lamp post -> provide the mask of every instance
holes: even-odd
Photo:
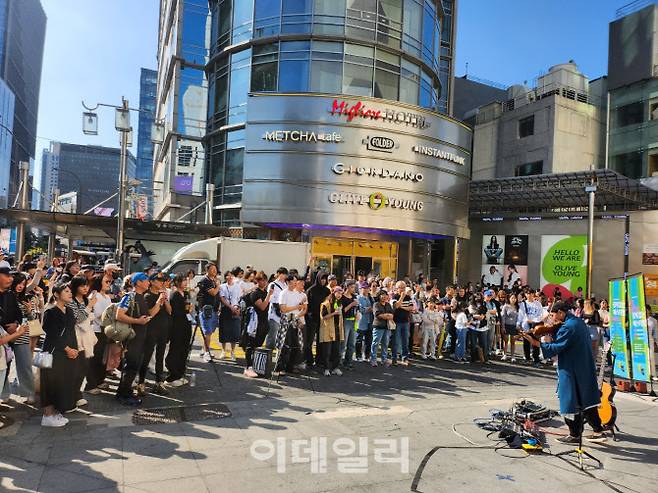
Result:
[[[592,282],[593,260],[594,221],[595,203],[595,196],[597,189],[596,176],[592,167],[592,176],[589,185],[585,187],[585,192],[588,193],[588,220],[587,243],[587,266],[586,289],[586,295],[589,299],[592,295]]]

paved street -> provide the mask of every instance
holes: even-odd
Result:
[[[268,381],[244,379],[240,367],[228,362],[208,365],[193,360],[191,367],[197,374],[197,387],[173,390],[171,397],[148,396],[143,409],[186,406],[185,413],[169,424],[133,425],[132,413],[117,405],[110,393],[90,398],[89,414],[71,413],[72,423],[63,429],[42,429],[37,411],[15,404],[1,411],[18,422],[0,432],[0,489],[4,490],[53,492],[222,491],[368,492],[417,491],[527,491],[532,484],[546,491],[568,491],[577,486],[579,492],[623,491],[644,492],[658,491],[658,403],[653,398],[618,394],[620,441],[588,449],[603,461],[604,468],[583,473],[564,460],[546,455],[527,457],[521,450],[493,450],[494,443],[471,420],[486,415],[491,408],[508,409],[513,401],[525,396],[556,407],[554,372],[550,369],[539,370],[497,362],[487,367],[455,364],[447,361],[420,362],[410,368],[372,368],[362,363],[342,377],[303,376],[287,377],[268,388]],[[337,438],[358,440],[359,436],[367,447],[367,470],[362,473],[338,473]],[[309,454],[296,454],[297,463],[292,463],[292,440],[326,437],[326,472],[310,473],[322,465],[321,457],[312,463],[299,462]],[[382,463],[374,439],[409,439],[409,471],[403,471],[398,463]],[[420,463],[434,447],[439,447],[426,463],[422,474],[417,473]],[[549,438],[552,453],[567,449]],[[277,463],[276,446],[286,446]],[[560,434],[566,428],[547,428]],[[212,415],[226,407],[229,413]],[[226,406],[193,406],[220,403]]]

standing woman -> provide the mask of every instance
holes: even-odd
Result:
[[[43,323],[43,328],[46,334],[43,351],[53,353],[53,367],[41,369],[41,402],[44,412],[40,425],[50,427],[60,427],[68,424],[68,419],[63,417],[62,413],[76,408],[76,397],[75,378],[70,377],[76,374],[76,360],[79,356],[75,328],[75,317],[72,309],[67,306],[74,300],[68,285],[64,284],[53,287],[53,299],[54,305],[45,311]]]
[[[88,366],[86,374],[86,385],[85,390],[92,395],[99,395],[103,389],[107,389],[108,385],[104,383],[106,375],[106,360],[105,355],[107,347],[107,338],[101,325],[102,314],[111,303],[111,296],[110,291],[112,284],[111,278],[100,274],[94,276],[91,285],[91,290],[96,294],[91,298],[95,298],[95,303],[92,307],[92,318],[91,322],[93,330],[97,338],[97,342],[94,346],[93,357],[88,360]]]
[[[581,317],[588,327],[590,335],[592,347],[592,353],[595,361],[598,359],[598,351],[600,336],[601,317],[592,299],[589,298],[584,300]]]
[[[344,341],[343,312],[341,300],[343,293],[343,289],[339,286],[335,286],[332,292],[320,306],[320,321],[319,338],[322,354],[323,363],[325,368],[324,375],[329,376],[332,374],[341,377],[342,373],[338,367],[340,362],[340,344]]]
[[[90,299],[88,301],[89,286],[86,277],[78,275],[72,278],[69,284],[72,295],[72,300],[69,306],[74,315],[75,321],[75,332],[77,339],[77,344],[76,348],[79,354],[76,360],[76,370],[73,375],[72,379],[74,380],[76,405],[77,407],[87,405],[87,400],[83,398],[81,390],[82,384],[86,376],[88,369],[88,364],[87,360],[93,358],[94,354],[94,349],[97,339],[92,328],[93,310],[97,300],[95,293],[91,293]]]
[[[187,293],[187,287],[188,283],[187,278],[180,274],[173,279],[173,288],[170,297],[172,324],[169,336],[169,350],[165,362],[169,374],[165,381],[174,388],[183,385],[187,382],[185,375],[187,359],[191,345],[192,328],[191,319],[191,315],[192,305]]]
[[[518,307],[517,296],[513,293],[506,297],[507,298],[501,310],[501,323],[503,330],[503,355],[501,359],[504,362],[507,358],[507,349],[510,348],[510,362],[516,363],[515,354],[516,337],[518,336],[517,324],[518,316]]]
[[[231,361],[236,361],[235,350],[240,337],[241,310],[240,309],[241,290],[240,281],[237,276],[242,272],[241,268],[237,267],[230,271],[225,272],[225,282],[220,286],[219,295],[221,311],[220,312],[220,328],[219,340],[223,348],[219,359],[223,359],[229,352]]]

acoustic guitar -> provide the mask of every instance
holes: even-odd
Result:
[[[598,384],[601,395],[601,403],[598,411],[602,426],[608,430],[613,429],[617,418],[617,410],[613,401],[616,390],[612,384],[604,381],[604,377],[606,362],[606,357],[612,343],[608,340],[602,349],[601,354],[601,363],[598,380]],[[613,362],[613,369],[614,367],[614,360]]]

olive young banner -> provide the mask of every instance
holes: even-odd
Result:
[[[650,381],[652,371],[650,363],[649,352],[649,341],[646,314],[646,309],[644,287],[644,280],[642,274],[636,274],[636,275],[628,277],[627,282],[629,305],[630,322],[629,326],[631,345],[631,352],[633,375],[633,380],[637,381],[648,382]]]
[[[611,350],[615,357],[613,370],[613,374],[622,378],[630,379],[629,362],[629,355],[627,345],[627,318],[626,299],[627,297],[626,284],[623,278],[618,279],[613,279],[609,281],[610,319],[610,323],[609,327],[611,344]]]
[[[572,297],[579,287],[585,289],[587,257],[586,253],[587,237],[583,235],[543,235],[541,239],[541,269],[540,282],[542,290],[551,297],[556,287],[561,291],[563,299]]]

